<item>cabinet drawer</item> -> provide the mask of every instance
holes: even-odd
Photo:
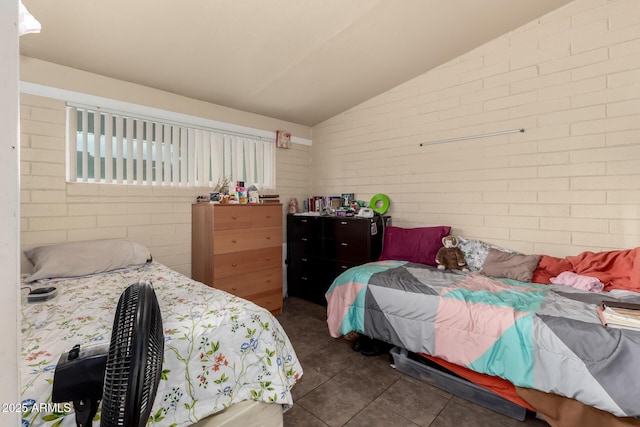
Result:
[[[234,252],[217,255],[213,257],[214,270],[213,275],[214,282],[221,278],[274,268],[281,268],[282,262],[282,249],[280,245],[276,247],[260,249],[242,252]]]
[[[347,219],[343,218],[334,218],[325,222],[325,226],[324,237],[327,238],[346,239],[350,240],[361,239],[366,239],[370,231],[371,220],[360,218],[351,218]]]
[[[282,223],[282,205],[278,204],[272,205],[259,205],[250,207],[251,215],[251,220],[254,227],[267,227],[276,226],[281,227]]]
[[[280,268],[262,271],[258,271],[219,279],[214,281],[214,287],[244,298],[248,297],[255,294],[266,293],[274,293],[276,290],[282,293],[282,272]]]
[[[331,284],[335,276],[333,271],[329,271],[323,264],[324,269],[320,270],[312,268],[309,269],[297,268],[290,266],[287,271],[287,291],[289,296],[295,296],[303,298],[322,304],[326,304],[325,293]]]
[[[341,274],[350,268],[356,266],[356,265],[360,265],[363,263],[357,263],[343,262],[337,261],[334,265],[334,278],[338,277]]]
[[[303,237],[319,239],[322,233],[322,221],[319,217],[301,216],[292,216],[289,220],[287,233],[298,238]]]
[[[309,256],[305,255],[299,256],[296,254],[290,257],[288,261],[289,266],[305,269],[316,268],[322,263],[314,256]]]
[[[370,249],[369,242],[365,240],[347,240],[327,239],[324,243],[324,251],[323,255],[328,258],[355,263],[361,263],[370,261]]]
[[[252,225],[251,207],[244,205],[215,205],[214,210],[213,225],[214,231],[221,230],[250,228]]]
[[[336,239],[334,249],[335,247],[335,259],[354,263],[367,262],[370,260],[369,242],[362,240],[340,240]]]
[[[308,238],[308,237],[297,236],[295,237],[290,237],[288,244],[287,250],[291,257],[303,257],[307,256],[320,255],[322,251],[322,241]]]
[[[226,253],[249,250],[273,247],[277,247],[281,249],[282,243],[282,228],[278,226],[274,227],[263,227],[247,229],[221,230],[217,230],[214,234],[213,250],[215,255]]]
[[[308,258],[303,258],[296,260],[290,261],[288,268],[288,277],[295,278],[303,283],[307,282],[311,279],[318,277],[319,271],[321,271],[322,264],[315,260]]]

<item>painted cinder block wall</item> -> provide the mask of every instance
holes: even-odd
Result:
[[[369,200],[376,192],[389,194],[394,225],[406,227],[452,225],[454,233],[481,239],[527,253],[541,253],[561,256],[593,251],[640,246],[640,0],[577,0],[559,9],[314,127],[311,155],[312,194],[355,193],[358,199]],[[525,128],[524,133],[420,147],[419,143],[519,128]]]
[[[640,3],[636,0],[579,0],[312,128],[313,147],[292,144],[293,149],[277,151],[277,189],[283,203],[290,197],[351,192],[364,201],[380,191],[391,196],[394,224],[407,227],[449,224],[459,233],[529,253],[572,254],[582,251],[640,246]],[[119,236],[134,238],[150,246],[156,259],[185,274],[190,274],[190,204],[200,190],[64,183],[64,102],[25,94],[21,95],[21,248],[57,242]],[[158,91],[22,58],[21,80],[120,99],[189,114],[206,113],[206,117],[261,128],[278,128],[284,125],[265,118],[228,111]],[[418,143],[522,127],[526,133],[421,147]],[[22,269],[27,272],[30,266],[23,257]]]
[[[61,242],[114,238],[127,238],[148,246],[154,259],[186,275],[191,276],[191,205],[199,194],[208,194],[211,189],[201,188],[75,183],[66,183],[65,160],[65,101],[22,93],[20,99],[21,152],[20,175],[21,221],[21,249]],[[289,197],[303,198],[308,188],[309,145],[293,144],[290,150],[277,150],[276,171],[276,190],[285,204]],[[22,254],[21,271],[26,272],[31,270],[30,262]],[[163,94],[170,99],[179,97],[171,94]],[[140,87],[139,91],[144,95],[147,89]],[[271,126],[283,125],[274,121]],[[283,219],[287,207],[283,206]]]

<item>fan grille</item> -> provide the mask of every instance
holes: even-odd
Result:
[[[114,321],[109,352],[107,358],[101,418],[101,427],[120,426],[133,427],[145,425],[151,411],[161,374],[164,345],[164,340],[161,314],[155,293],[149,282],[140,282],[130,286],[124,291],[119,300]]]

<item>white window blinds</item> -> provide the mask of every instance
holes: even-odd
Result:
[[[221,177],[230,177],[232,181],[243,181],[248,184],[259,184],[266,188],[275,188],[275,145],[273,141],[226,133],[212,129],[196,128],[186,125],[113,112],[76,106],[67,106],[68,181],[141,185],[214,187]]]

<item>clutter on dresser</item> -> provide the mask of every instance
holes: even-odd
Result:
[[[278,204],[280,203],[279,196],[278,194],[260,194],[259,197],[259,203],[264,204]]]
[[[381,215],[385,214],[389,208],[390,204],[390,200],[388,196],[380,193],[373,196],[369,203],[369,206],[372,210]]]
[[[314,213],[318,215],[343,217],[344,218],[351,217],[372,218],[375,214],[384,215],[389,207],[389,198],[383,194],[376,194],[369,203],[362,200],[357,200],[354,193],[343,193],[339,197],[338,195],[324,196],[311,196],[303,201],[303,213]],[[295,213],[299,210],[297,209],[288,213]]]
[[[207,195],[197,195],[196,200],[197,203],[230,204],[280,204],[279,194],[261,194],[259,183],[246,186],[244,181],[236,181],[231,185],[229,177],[221,177],[211,192]]]
[[[290,198],[288,202],[288,213],[290,214],[294,214],[298,213],[298,202],[296,198]]]
[[[248,188],[247,192],[248,196],[248,203],[251,204],[255,204],[259,203],[259,193],[255,185],[253,185]]]
[[[215,187],[213,188],[213,192],[222,194],[226,194],[229,192],[229,188],[231,180],[231,178],[227,176],[221,176],[218,180]]]

